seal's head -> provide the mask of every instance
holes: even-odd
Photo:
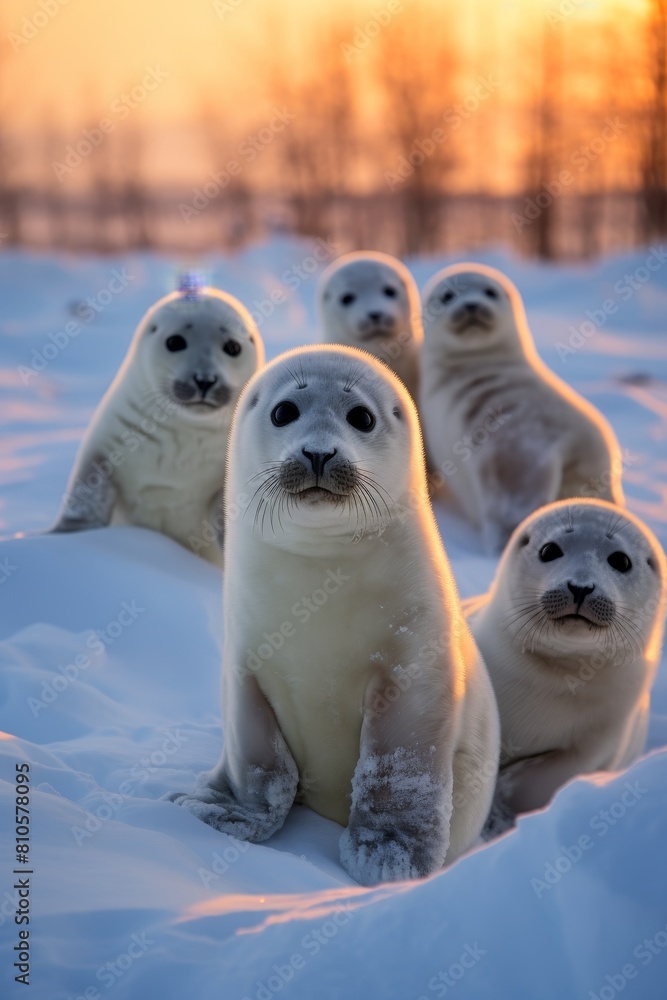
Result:
[[[608,502],[593,500],[559,501],[535,512],[516,529],[505,550],[492,591],[506,610],[506,626],[515,644],[525,651],[535,652],[547,659],[555,655],[597,652],[612,659],[656,657],[661,643],[667,573],[664,554],[656,538],[638,518]]]
[[[530,337],[526,324],[521,299],[516,288],[501,272],[481,264],[465,263],[442,269],[426,285],[422,294],[424,329],[427,344],[454,358],[480,352],[487,353],[498,350],[516,353]]]
[[[426,490],[420,433],[414,404],[402,384],[385,366],[370,355],[354,348],[319,346],[284,353],[256,375],[246,387],[237,407],[230,440],[227,510],[245,507],[244,520],[261,538],[279,546],[298,549],[299,544],[320,536],[357,536],[377,531],[392,519],[412,488]]]
[[[180,412],[197,421],[212,420],[231,409],[245,383],[264,361],[263,343],[254,322],[245,307],[232,296],[212,288],[201,288],[194,294],[184,290],[170,294],[156,303],[141,320],[134,337],[132,353],[138,357],[147,391],[179,407]]]
[[[319,310],[326,342],[361,347],[373,352],[385,342],[399,339],[403,345],[414,339],[422,340],[418,292],[413,277],[401,262],[383,253],[359,252],[345,255],[334,262],[322,275],[318,295]]]

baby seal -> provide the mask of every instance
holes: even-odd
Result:
[[[324,342],[362,348],[389,366],[405,384],[416,403],[418,397],[419,355],[423,338],[419,293],[412,275],[402,263],[389,255],[373,252],[355,252],[343,256],[330,265],[322,276],[318,294],[318,302]]]
[[[345,827],[340,844],[341,862],[349,874],[362,884],[424,876],[452,861],[476,841],[489,808],[497,771],[499,744],[497,709],[487,672],[468,629],[430,507],[418,420],[412,400],[400,381],[372,356],[354,349],[320,346],[282,354],[252,379],[239,400],[230,438],[225,510],[237,508],[240,495],[251,493],[244,516],[227,521],[224,609],[223,713],[224,749],[216,769],[200,777],[194,792],[169,795],[208,824],[242,839],[263,842],[282,826],[295,798]]]
[[[502,803],[513,814],[544,807],[559,787],[577,774],[623,769],[636,760],[644,748],[649,714],[650,693],[661,651],[667,582],[667,563],[656,537],[636,516],[607,502],[592,500],[557,502],[534,513],[517,528],[504,553],[489,594],[470,603],[469,618],[473,634],[486,661],[498,701],[501,721],[502,756],[499,791]]]
[[[423,295],[425,335],[422,365],[421,416],[430,468],[437,471],[439,481],[454,495],[464,515],[480,530],[489,553],[500,552],[517,525],[535,509],[553,501],[586,495],[623,504],[620,449],[613,432],[599,412],[557,377],[538,359],[518,290],[503,274],[489,267],[466,263],[443,269],[428,282]]]
[[[221,565],[223,517],[220,509],[225,470],[226,445],[234,407],[243,386],[264,360],[263,343],[248,311],[233,297],[213,288],[189,289],[173,293],[158,301],[139,322],[124,362],[98,408],[81,445],[54,532],[67,532],[124,523],[160,531],[216,564]]]

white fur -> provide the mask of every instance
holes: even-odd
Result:
[[[213,288],[204,288],[193,299],[176,292],[157,302],[140,321],[122,366],[95,413],[79,451],[55,531],[72,531],[118,523],[128,523],[162,532],[216,564],[222,564],[222,513],[220,507],[225,470],[227,439],[233,408],[244,385],[264,360],[263,344],[251,316],[236,299]],[[170,352],[166,343],[176,334],[185,340],[185,349]],[[222,348],[238,350],[233,357]],[[205,383],[214,379],[215,383],[207,389]]]
[[[660,545],[645,525],[625,510],[603,501],[582,500],[556,503],[536,512],[519,526],[507,546],[488,596],[472,600],[467,609],[472,631],[488,666],[500,709],[502,746],[499,796],[510,814],[543,807],[560,786],[576,774],[616,770],[629,766],[643,750],[649,713],[650,692],[661,651],[667,582],[667,566]],[[606,561],[622,551],[633,563],[627,572],[621,572]],[[545,562],[548,543],[555,543],[563,555]],[[578,597],[582,598],[578,613],[588,620],[576,617]],[[576,587],[594,587],[590,594]]]
[[[389,366],[404,383],[416,402],[418,398],[419,357],[423,336],[418,288],[408,269],[398,260],[388,255],[374,252],[354,252],[337,259],[322,275],[318,292],[318,306],[324,342],[362,348]],[[345,296],[351,296],[353,300],[345,305]]]
[[[610,427],[598,411],[553,374],[537,356],[518,291],[502,273],[479,264],[461,264],[441,270],[426,286],[423,295],[425,341],[422,355],[421,416],[430,468],[467,518],[481,531],[489,553],[500,552],[515,527],[531,512],[546,503],[578,496],[599,497],[622,505],[620,448]]]
[[[464,621],[456,589],[429,504],[418,422],[414,405],[402,384],[371,356],[353,349],[322,346],[283,354],[252,379],[240,399],[230,439],[226,511],[245,509],[243,516],[228,515],[224,603],[223,724],[226,743],[218,767],[190,793],[170,796],[216,828],[259,842],[280,828],[296,796],[321,814],[347,827],[341,841],[341,863],[361,884],[426,875],[452,861],[476,841],[489,808],[498,765],[498,714],[487,673]],[[285,426],[274,426],[270,415],[281,401],[296,405],[300,415]],[[367,432],[350,425],[347,417],[360,406],[374,414],[375,425]],[[333,456],[320,467],[316,455]]]

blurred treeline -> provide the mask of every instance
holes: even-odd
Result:
[[[326,14],[298,51],[281,32],[280,21],[258,25],[258,42],[247,52],[247,72],[263,79],[263,98],[245,105],[242,88],[233,105],[214,92],[196,95],[190,122],[178,123],[170,137],[137,110],[102,134],[103,108],[86,107],[78,131],[59,131],[55,117],[29,133],[13,131],[3,113],[12,101],[10,46],[0,50],[0,227],[3,245],[54,246],[101,251],[151,247],[195,250],[233,248],[273,231],[337,238],[343,247],[372,247],[404,255],[504,242],[541,259],[590,256],[667,236],[667,0],[648,0],[620,13],[613,2],[590,6],[582,0],[537,5],[497,3],[496,24],[464,41],[455,29],[461,4],[390,0],[363,22],[348,13]],[[184,161],[185,180],[177,185],[160,180],[159,159],[176,153]]]

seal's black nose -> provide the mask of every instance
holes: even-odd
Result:
[[[305,448],[301,450],[305,457],[309,459],[313,471],[318,479],[323,473],[325,464],[337,453],[337,449],[334,449],[331,453],[313,452],[308,452]]]
[[[201,377],[194,375],[193,380],[201,392],[202,397],[205,397],[207,393],[217,382],[217,377],[206,378]]]
[[[567,585],[576,602],[576,608],[578,612],[586,596],[595,590],[595,586],[578,586],[569,581]]]

